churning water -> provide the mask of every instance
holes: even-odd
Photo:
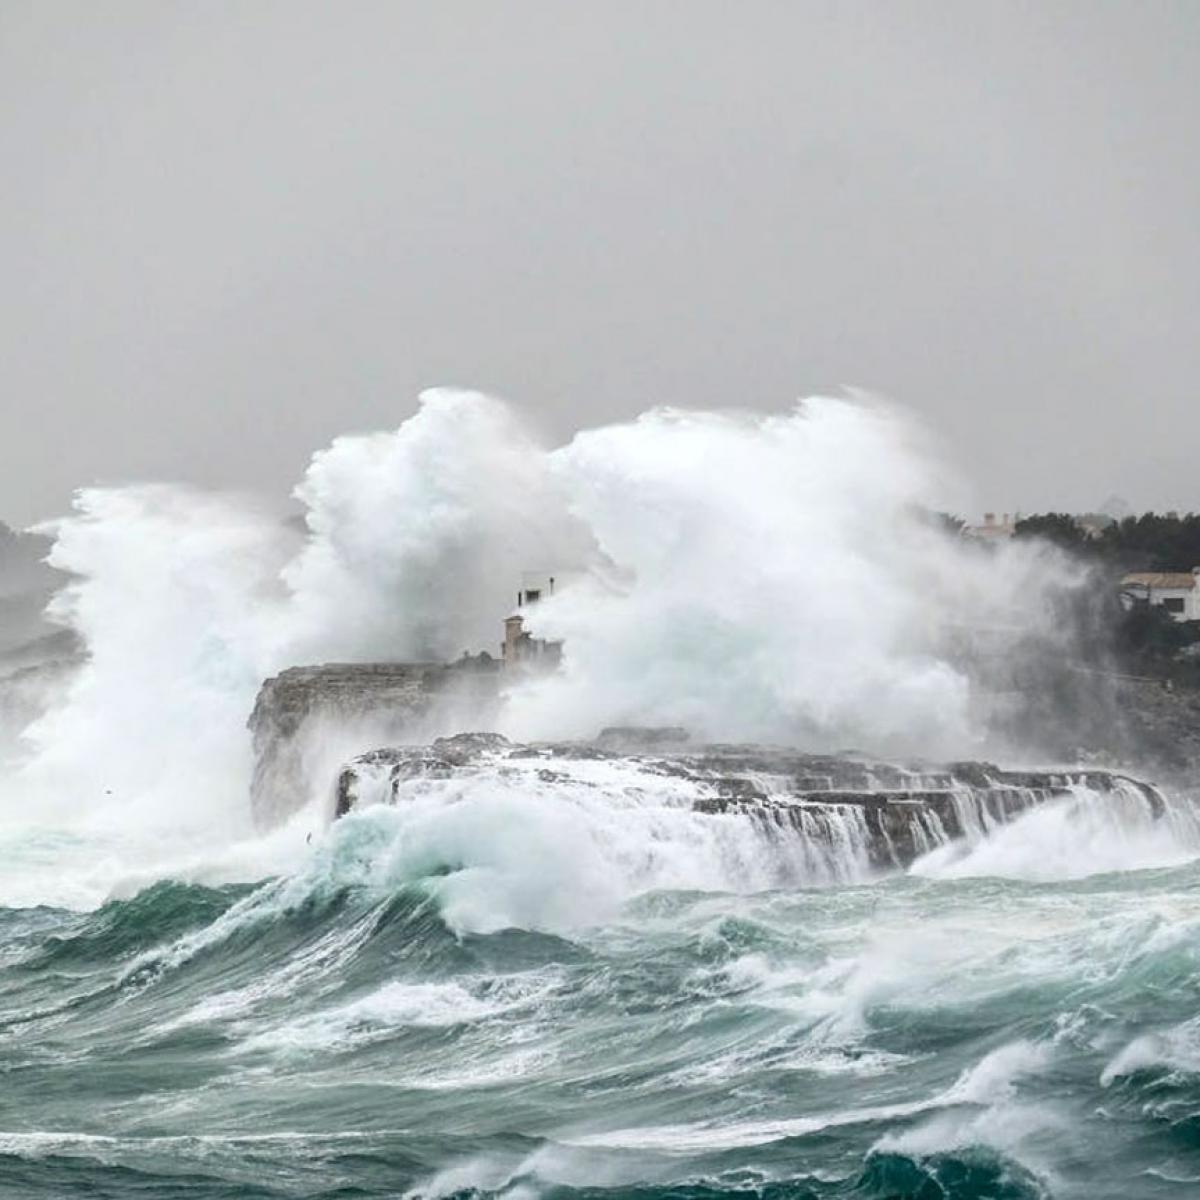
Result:
[[[799,833],[767,832],[744,816],[701,816],[616,768],[607,779],[572,777],[529,787],[491,776],[428,786],[396,806],[356,810],[268,882],[219,886],[166,879],[85,913],[47,906],[4,909],[0,974],[0,1190],[5,1196],[304,1197],[362,1196],[1187,1197],[1200,1190],[1200,881],[1193,836],[1149,820],[1112,821],[1106,795],[1081,795],[1030,813],[945,864],[929,856],[910,873],[871,879],[847,840],[840,882],[805,883],[807,855]]]
[[[939,650],[936,625],[950,611],[1035,623],[1042,581],[1061,569],[1022,552],[969,561],[906,513],[923,499],[925,471],[896,417],[838,404],[774,419],[662,413],[545,454],[516,434],[491,401],[435,397],[399,434],[341,441],[316,460],[303,489],[311,530],[301,545],[245,506],[160,488],[87,494],[59,532],[56,560],[77,574],[58,611],[85,636],[92,656],[4,777],[0,834],[0,1196],[129,1198],[446,1197],[1082,1198],[1118,1200],[1200,1196],[1200,841],[1185,797],[1157,817],[1131,796],[1074,791],[997,829],[978,821],[964,845],[938,843],[907,872],[873,873],[851,822],[840,830],[768,827],[744,814],[692,812],[695,785],[619,761],[556,762],[554,771],[481,769],[447,780],[410,780],[396,806],[366,805],[328,827],[327,779],[275,831],[255,832],[248,817],[245,718],[262,675],[292,661],[453,654],[491,638],[512,560],[568,562],[595,582],[545,612],[545,632],[568,638],[565,673],[512,698],[506,720],[520,733],[593,733],[601,723],[658,717],[718,735],[781,737],[819,748],[974,750],[966,682]]]

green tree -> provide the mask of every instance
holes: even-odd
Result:
[[[1018,538],[1040,538],[1071,552],[1083,553],[1092,549],[1089,537],[1072,516],[1066,513],[1049,512],[1042,514],[1036,514],[1018,521],[1015,526],[1014,536]]]

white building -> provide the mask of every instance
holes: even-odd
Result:
[[[1200,566],[1188,573],[1163,572],[1145,572],[1128,574],[1122,578],[1121,587],[1125,593],[1137,599],[1146,600],[1153,605],[1161,605],[1177,621],[1200,621]]]

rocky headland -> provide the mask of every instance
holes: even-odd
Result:
[[[1143,778],[1187,790],[1200,775],[1200,695],[1171,690],[1157,681],[1075,672],[1040,681],[1041,688],[1012,694],[998,741],[1030,747],[1024,759],[1074,765],[1043,770],[1012,770],[987,762],[883,762],[852,753],[828,755],[753,745],[694,745],[681,729],[612,728],[587,742],[516,744],[490,732],[437,737],[447,729],[487,728],[499,708],[503,674],[492,661],[470,659],[451,665],[430,663],[334,664],[290,669],[264,683],[250,720],[256,758],[252,798],[259,821],[269,823],[314,795],[328,797],[330,815],[343,815],[362,803],[402,801],[408,782],[466,777],[480,770],[523,771],[544,782],[578,761],[627,763],[644,777],[683,780],[692,790],[694,811],[712,814],[741,813],[759,822],[800,829],[816,840],[857,837],[874,866],[905,865],[932,847],[1006,824],[1037,805],[1068,796],[1081,787],[1115,796],[1115,803],[1141,805],[1152,819],[1163,814],[1163,796]]]

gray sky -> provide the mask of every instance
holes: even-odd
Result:
[[[529,2],[0,0],[0,516],[20,523],[61,511],[78,483],[160,477],[285,492],[313,450],[338,432],[396,425],[424,386],[451,382],[500,392],[529,410],[553,438],[660,403],[780,407],[798,395],[847,383],[885,392],[918,410],[947,441],[976,485],[979,508],[1092,507],[1116,491],[1138,506],[1200,508],[1200,3],[1184,2],[730,2],[635,0]]]

